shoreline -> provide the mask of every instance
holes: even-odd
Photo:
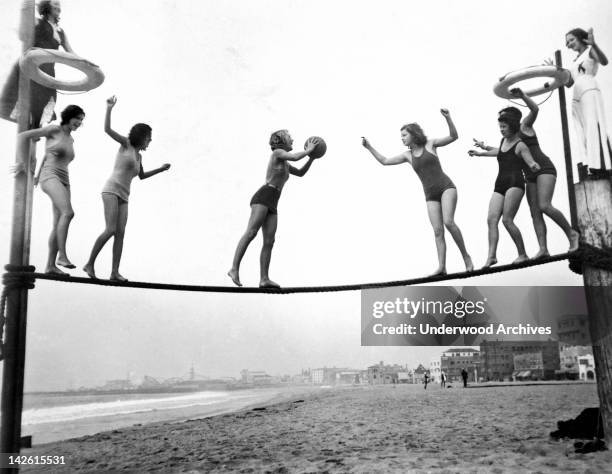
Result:
[[[25,455],[66,455],[66,470],[54,468],[54,472],[146,471],[173,472],[222,472],[240,470],[250,471],[305,472],[337,471],[368,472],[404,472],[408,470],[459,472],[560,472],[604,472],[612,463],[612,451],[582,455],[573,453],[573,440],[554,441],[548,434],[556,428],[556,421],[576,417],[583,408],[597,404],[596,387],[591,385],[502,386],[485,390],[441,389],[423,390],[422,386],[377,386],[351,387],[281,395],[234,412],[210,417],[132,427],[35,447],[24,451]]]

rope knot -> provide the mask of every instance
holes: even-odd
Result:
[[[584,266],[588,266],[602,270],[606,270],[612,273],[612,248],[606,247],[601,248],[585,243],[581,243],[580,248],[573,254],[569,258],[569,268],[575,273],[582,274]]]

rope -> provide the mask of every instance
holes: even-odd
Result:
[[[602,270],[606,270],[612,272],[612,248],[599,248],[582,242],[579,249],[573,256],[569,258],[570,263],[569,266],[570,270],[578,274],[582,274],[584,265]]]
[[[3,289],[0,298],[0,360],[4,360],[4,329],[6,321],[6,302],[8,295],[11,290],[25,288],[29,290],[34,288],[35,280],[35,266],[21,266],[8,264],[5,267],[8,273],[3,274]]]
[[[574,255],[573,253],[565,253],[534,260],[528,260],[520,263],[496,266],[472,271],[401,280],[372,283],[347,284],[343,285],[270,288],[223,286],[206,286],[129,281],[125,282],[53,274],[39,273],[28,273],[30,277],[37,279],[106,286],[167,290],[193,292],[243,293],[283,294],[350,291],[422,284],[434,282],[461,279],[502,272],[529,267],[565,260]]]

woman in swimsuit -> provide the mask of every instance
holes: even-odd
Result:
[[[165,164],[158,168],[150,171],[143,171],[141,152],[147,149],[152,140],[152,129],[148,124],[138,123],[132,127],[127,138],[111,129],[111,112],[117,101],[116,96],[108,98],[105,120],[105,132],[121,145],[116,157],[113,173],[106,183],[102,191],[106,227],[95,242],[88,261],[83,269],[90,278],[96,278],[95,271],[95,261],[100,251],[110,238],[114,236],[112,263],[111,280],[120,281],[128,281],[119,272],[119,266],[121,258],[128,215],[128,201],[132,179],[137,175],[141,180],[146,179],[170,168],[170,164]]]
[[[227,274],[236,286],[242,286],[239,275],[241,262],[248,247],[261,228],[263,236],[263,245],[260,257],[260,279],[259,288],[280,288],[279,284],[269,278],[269,269],[278,220],[277,206],[283,187],[291,175],[302,177],[308,172],[315,158],[310,156],[319,142],[316,138],[310,137],[306,143],[304,151],[293,152],[293,139],[287,130],[279,130],[271,134],[269,142],[272,152],[268,162],[266,177],[266,182],[253,196],[250,202],[251,212],[246,231],[237,244],[231,268]],[[300,169],[288,164],[300,160],[309,156],[308,160]]]
[[[450,232],[462,255],[468,272],[473,270],[473,264],[471,258],[466,249],[461,232],[454,219],[457,200],[457,189],[451,180],[442,170],[437,154],[437,148],[447,145],[455,141],[458,137],[456,128],[447,109],[441,109],[441,113],[446,120],[449,128],[449,136],[428,140],[420,126],[416,123],[404,125],[401,129],[401,140],[409,149],[401,154],[390,158],[384,156],[374,149],[366,138],[362,138],[362,144],[382,165],[396,165],[406,162],[410,163],[422,182],[429,218],[434,231],[438,260],[438,267],[432,275],[446,275],[446,246],[444,232],[445,227]]]
[[[497,263],[496,253],[499,237],[498,225],[500,217],[517,248],[518,256],[513,263],[519,263],[528,259],[520,231],[514,222],[514,218],[518,210],[525,191],[525,185],[522,169],[524,161],[533,173],[539,172],[540,167],[534,160],[527,146],[520,140],[520,120],[515,114],[507,112],[501,112],[498,118],[499,128],[503,137],[499,147],[484,151],[469,150],[468,155],[473,156],[496,156],[499,164],[499,170],[495,185],[493,194],[490,201],[487,220],[488,226],[489,251],[487,260],[483,268],[487,268]]]
[[[566,235],[570,243],[569,252],[577,250],[579,241],[579,233],[571,228],[570,224],[561,212],[551,204],[556,182],[556,168],[548,156],[544,154],[540,147],[533,125],[537,117],[539,109],[537,104],[519,88],[509,91],[518,98],[522,99],[530,110],[529,114],[520,122],[520,130],[519,137],[527,146],[534,160],[540,167],[539,171],[534,173],[528,167],[522,166],[526,183],[526,193],[539,246],[539,250],[534,259],[550,256],[547,246],[547,230],[543,215],[547,215],[551,219],[561,228]],[[508,107],[501,110],[499,114],[506,113],[513,115],[520,121],[522,117],[521,111],[514,107]],[[484,145],[484,143],[474,140],[476,146],[486,150],[498,152],[496,148]]]
[[[49,251],[45,272],[63,275],[66,274],[57,265],[71,269],[75,267],[68,258],[66,252],[66,244],[69,226],[74,214],[71,204],[71,198],[68,165],[74,158],[74,153],[72,133],[80,127],[85,116],[83,109],[76,105],[69,105],[61,113],[61,125],[51,125],[41,128],[25,131],[19,134],[20,139],[36,139],[46,137],[45,155],[36,180],[46,194],[50,197],[53,208],[53,227],[48,241]]]

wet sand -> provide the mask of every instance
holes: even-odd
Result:
[[[421,385],[369,386],[322,390],[300,395],[296,393],[273,404],[204,419],[127,428],[24,450],[23,454],[67,456],[65,470],[53,468],[53,472],[73,472],[79,470],[90,472],[117,471],[146,472],[347,472],[509,472],[612,472],[612,451],[575,455],[572,440],[553,441],[548,434],[556,428],[556,421],[575,417],[585,408],[598,405],[595,384],[463,388],[455,386],[444,391],[434,384],[425,391]]]

